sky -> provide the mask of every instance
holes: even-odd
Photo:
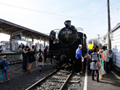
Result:
[[[67,20],[71,20],[73,25],[76,27],[80,27],[83,28],[83,29],[86,34],[88,38],[88,40],[93,38],[97,38],[99,33],[101,37],[102,36],[108,31],[107,6],[107,0],[0,0],[0,18],[28,28],[38,31],[42,33],[49,34],[51,30],[63,28],[64,26],[64,21]],[[110,0],[110,5],[111,23],[111,28],[113,28],[116,24],[120,22],[120,0]],[[9,38],[1,38],[5,36],[6,35],[0,34],[0,41],[8,39]]]

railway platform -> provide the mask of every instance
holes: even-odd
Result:
[[[111,72],[107,74],[98,82],[96,80],[94,81],[93,82],[92,77],[90,74],[88,74],[87,78],[88,76],[87,81],[87,89],[85,90],[119,90],[120,88],[120,77],[119,79],[120,75],[115,73],[118,73],[115,71],[111,71]]]
[[[10,79],[9,81],[5,81],[3,77],[3,81],[4,82],[0,83],[0,90],[24,90],[32,84],[39,80],[40,79],[47,75],[55,69],[55,64],[49,65],[50,64],[43,66],[42,72],[39,72],[38,68],[36,66],[35,68],[35,63],[33,63],[32,69],[32,73],[24,72],[22,70],[22,64],[18,64],[12,65],[9,66]]]

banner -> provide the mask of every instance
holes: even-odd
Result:
[[[22,36],[22,33],[19,33],[14,35],[13,34],[12,39],[17,40],[21,40]]]

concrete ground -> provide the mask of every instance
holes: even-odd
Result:
[[[33,63],[32,72],[31,74],[27,72],[22,72],[22,64],[10,65],[9,70],[10,74],[9,78],[10,76],[10,80],[9,81],[5,81],[5,78],[3,78],[3,81],[5,82],[1,83],[0,84],[0,90],[24,90],[31,85],[37,81],[45,76],[46,76],[51,72],[54,70],[55,70],[55,64],[49,65],[47,65],[43,66],[42,72],[39,72],[38,67],[35,67],[35,63]]]
[[[115,76],[111,71],[110,73],[106,74],[100,81],[100,82],[95,81],[97,80],[93,81],[92,82],[92,78],[91,74],[88,74],[87,83],[87,90],[120,90],[120,79]],[[114,71],[113,70],[113,72],[114,72]],[[116,73],[116,72],[115,71],[115,73]]]
[[[43,68],[42,72],[39,72],[38,68],[35,67],[35,63],[33,63],[32,72],[32,74],[30,74],[27,72],[22,72],[22,64],[10,65],[10,70],[9,68],[10,76],[10,81],[5,82],[1,83],[0,86],[0,90],[24,90],[32,84],[34,83],[43,77],[47,75],[54,70],[55,65],[54,64],[50,65],[45,65]],[[120,73],[116,72],[117,71],[113,71],[109,73],[104,76],[100,82],[94,81],[92,81],[92,77],[90,73],[87,74],[89,75],[85,76],[85,73],[84,73],[80,76],[82,81],[81,84],[82,82],[82,86],[83,90],[120,90]],[[87,77],[86,81],[85,81],[86,76]],[[4,81],[4,79],[2,80]]]

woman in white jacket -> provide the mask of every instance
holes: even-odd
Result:
[[[37,55],[36,58],[37,64],[39,68],[40,73],[42,69],[42,67],[44,64],[44,57],[41,50],[40,50]]]

